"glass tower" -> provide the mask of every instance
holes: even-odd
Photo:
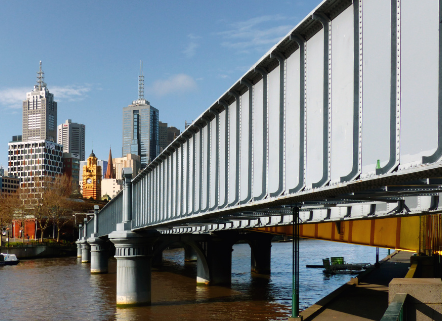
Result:
[[[158,141],[159,119],[159,112],[157,108],[152,107],[148,101],[144,99],[138,99],[128,106],[123,108],[123,133],[122,158],[128,154],[132,154],[140,156],[141,160],[141,167],[143,168],[155,158],[158,154]]]

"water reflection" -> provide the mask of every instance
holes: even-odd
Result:
[[[71,258],[44,259],[23,261],[16,266],[0,266],[0,311],[2,320],[26,320],[30,319],[45,320],[167,320],[286,320],[290,314],[291,302],[291,243],[274,243],[272,247],[272,272],[270,276],[258,275],[250,272],[250,249],[248,244],[235,244],[232,256],[232,283],[230,287],[210,286],[196,286],[196,262],[184,264],[184,253],[182,249],[167,250],[164,254],[164,265],[159,269],[152,269],[152,305],[146,307],[116,308],[116,259],[109,260],[109,274],[90,274],[90,264],[81,264],[81,259]],[[306,269],[305,264],[320,264],[322,258],[332,256],[344,256],[348,262],[375,262],[375,248],[303,239],[301,243],[300,296],[301,309],[309,306],[350,279],[350,275],[325,276],[320,269]],[[386,256],[386,251],[381,253],[381,257]]]

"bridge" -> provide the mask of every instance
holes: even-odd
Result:
[[[108,239],[115,244],[117,261],[117,305],[148,304],[150,300],[150,257],[156,256],[171,242],[184,242],[198,258],[197,282],[211,284],[229,282],[231,247],[237,239],[244,238],[252,245],[252,268],[269,273],[270,234],[277,233],[420,251],[436,252],[439,248],[440,220],[432,214],[441,213],[442,169],[441,32],[441,3],[437,0],[416,3],[410,0],[328,0],[322,2],[211,105],[172,143],[133,180],[130,169],[124,169],[125,188],[86,224],[79,240],[84,261],[91,261],[92,272],[106,272],[107,266],[103,254],[103,242]]]

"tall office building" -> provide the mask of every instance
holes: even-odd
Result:
[[[44,80],[44,73],[42,70],[42,64],[40,60],[40,68],[37,74],[37,83],[34,87],[33,91],[27,93],[26,98],[23,102],[23,141],[35,141],[46,140],[56,142],[57,107],[57,104],[54,100],[54,96],[50,93]]]
[[[30,189],[29,193],[36,192],[34,182],[49,176],[54,177],[62,174],[63,163],[62,162],[62,146],[56,143],[57,104],[54,100],[54,96],[50,93],[44,80],[44,74],[42,70],[42,65],[40,60],[40,67],[37,73],[37,83],[34,87],[33,91],[27,93],[26,98],[23,102],[23,131],[22,135],[13,136],[12,140],[8,145],[8,173],[13,176],[19,178],[22,187]]]
[[[162,152],[169,145],[180,135],[180,130],[175,127],[168,127],[168,124],[160,121],[159,124],[159,144],[160,152]]]
[[[76,123],[72,123],[71,119],[67,119],[65,123],[58,126],[57,143],[63,145],[63,153],[70,153],[74,157],[81,161],[85,161],[85,125]]]
[[[142,169],[155,158],[159,152],[159,143],[158,139],[159,127],[159,110],[150,105],[148,101],[144,99],[144,77],[141,66],[140,70],[139,83],[139,92],[138,99],[132,102],[132,104],[123,108],[123,132],[122,155],[123,157],[129,154],[134,154],[140,156]]]

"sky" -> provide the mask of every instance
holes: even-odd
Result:
[[[40,60],[48,88],[58,105],[57,125],[69,120],[86,125],[86,158],[92,149],[99,159],[107,160],[111,147],[113,157],[122,157],[122,109],[138,98],[138,77],[142,60],[145,80],[145,98],[153,106],[159,109],[160,120],[183,131],[186,121],[191,122],[208,108],[265,54],[315,8],[321,0],[275,0],[209,1],[205,0],[121,1],[55,1],[43,0],[36,2],[18,0],[10,1],[2,0],[0,15],[0,165],[7,167],[8,143],[13,135],[20,135],[22,131],[22,102],[35,85]]]

